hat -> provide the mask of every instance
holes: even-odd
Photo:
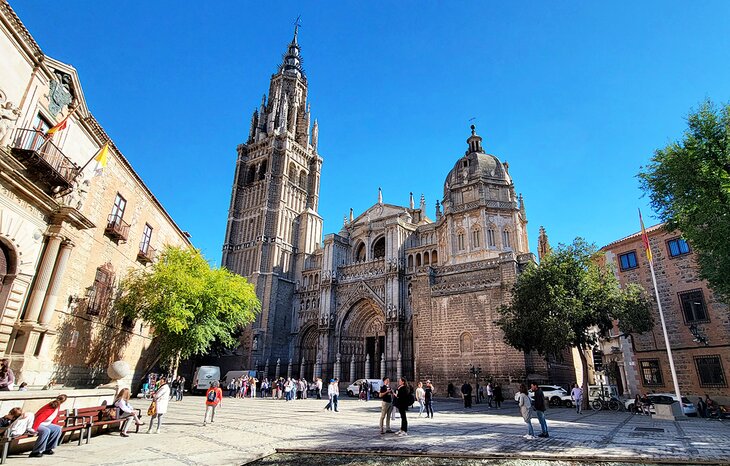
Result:
[[[336,381],[334,379],[330,379],[330,383],[334,383]]]

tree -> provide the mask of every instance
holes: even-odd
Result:
[[[150,324],[159,350],[159,359],[166,365],[171,364],[175,366],[180,359],[205,354],[215,340],[226,347],[233,347],[237,342],[236,336],[240,328],[253,321],[260,310],[260,303],[255,294],[253,286],[244,278],[234,274],[223,268],[212,269],[199,250],[192,248],[167,246],[161,254],[159,260],[152,267],[132,272],[121,284],[121,296],[115,303],[116,308],[125,316],[135,319],[141,319]]]
[[[730,104],[718,110],[709,100],[688,116],[688,127],[682,139],[656,151],[649,164],[641,170],[638,176],[643,191],[648,194],[653,208],[669,230],[680,230],[683,236],[695,250],[702,278],[707,279],[711,287],[726,299],[730,299],[730,183]]]
[[[566,348],[577,347],[583,370],[583,390],[587,395],[588,375],[588,365],[585,352],[591,350],[601,337],[606,337],[613,325],[613,320],[617,318],[620,330],[625,334],[641,333],[650,329],[652,324],[649,302],[642,288],[633,284],[621,288],[617,278],[609,267],[601,265],[596,247],[577,237],[570,245],[559,245],[557,249],[543,259],[539,265],[531,265],[519,276],[513,290],[513,298],[510,304],[500,308],[500,318],[496,323],[504,333],[504,339],[510,346],[526,352],[535,351],[544,357],[551,356],[559,357]]]

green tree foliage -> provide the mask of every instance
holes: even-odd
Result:
[[[585,351],[595,346],[599,339],[608,335],[614,319],[618,319],[620,330],[626,334],[641,333],[650,329],[652,325],[650,305],[642,288],[633,284],[622,288],[610,267],[602,265],[596,247],[577,237],[571,245],[560,245],[537,265],[529,266],[518,278],[513,290],[512,304],[500,308],[500,318],[497,323],[504,333],[505,341],[513,347],[526,352],[535,351],[544,356],[552,355],[558,357],[566,348],[578,347],[583,369],[583,386],[587,391],[587,362]]]
[[[638,175],[642,189],[650,197],[651,205],[670,230],[679,230],[696,252],[702,277],[708,280],[712,288],[730,300],[730,207],[730,104],[718,110],[709,100],[688,116],[688,127],[682,139],[656,151],[651,161]]]
[[[223,268],[212,269],[197,249],[183,247],[166,247],[155,264],[148,268],[132,272],[121,284],[121,298],[116,301],[115,306],[122,314],[135,319],[141,319],[150,324],[160,352],[160,360],[165,363],[206,353],[214,341],[231,348],[237,343],[236,336],[239,329],[254,320],[260,309],[260,303],[255,295],[254,288],[245,278],[234,274]]]

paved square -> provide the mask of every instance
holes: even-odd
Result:
[[[378,425],[380,401],[363,402],[346,398],[341,400],[339,414],[323,411],[326,400],[275,401],[268,399],[225,399],[213,423],[203,428],[204,398],[188,396],[181,402],[172,402],[165,418],[161,434],[132,434],[126,440],[116,433],[94,437],[89,445],[65,444],[56,450],[56,455],[28,460],[27,454],[10,456],[8,464],[50,465],[60,463],[118,465],[138,464],[177,465],[243,464],[272,453],[277,449],[342,452],[347,451],[392,452],[445,456],[460,455],[510,458],[612,461],[658,461],[730,463],[730,423],[693,418],[676,422],[655,420],[622,412],[588,412],[578,416],[573,409],[557,408],[548,410],[549,439],[525,440],[526,427],[513,401],[506,403],[501,410],[488,410],[483,403],[466,412],[456,400],[436,399],[434,419],[418,418],[418,408],[409,411],[409,436],[380,435]],[[147,408],[146,402],[134,399],[136,408]],[[401,420],[395,419],[392,426],[396,431]],[[539,431],[537,420],[533,419],[534,427]]]

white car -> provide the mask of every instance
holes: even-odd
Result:
[[[361,384],[366,381],[369,382],[372,388],[372,392],[379,392],[382,385],[382,379],[358,379],[352,384],[347,387],[347,395],[351,397],[359,396]]]
[[[568,392],[560,386],[550,385],[537,385],[543,392],[545,398],[550,405],[557,406],[571,406],[572,404],[571,398]],[[531,389],[527,392],[531,399],[535,398]],[[566,403],[566,400],[571,403],[571,404]]]

